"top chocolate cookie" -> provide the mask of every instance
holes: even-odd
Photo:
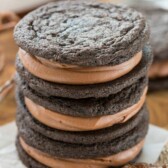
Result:
[[[132,9],[111,4],[112,3],[104,3],[92,1],[93,2],[71,1],[64,1],[47,4],[32,12],[22,19],[16,27],[14,35],[16,41],[19,46],[27,52],[35,56],[40,57],[61,63],[85,66],[117,65],[128,60],[141,50],[144,45],[148,40],[149,36],[149,28],[143,16],[139,13]]]

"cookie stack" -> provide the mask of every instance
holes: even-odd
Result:
[[[149,23],[151,28],[151,36],[150,43],[151,43],[154,55],[154,60],[149,72],[149,80],[150,78],[149,87],[150,91],[155,91],[164,89],[168,89],[168,39],[168,28],[167,30],[168,22],[168,11],[163,7],[159,6],[158,7],[156,3],[150,4],[152,3],[148,4],[149,2],[145,0],[143,2],[139,3],[139,1],[134,1],[134,3],[130,5],[144,14],[148,20]]]
[[[168,12],[167,10],[156,7],[157,8],[152,8],[148,10],[145,13],[145,9],[144,12],[145,16],[148,18],[151,28],[151,35],[152,33],[151,39],[151,43],[154,55],[154,61],[150,69],[149,74],[150,83],[149,86],[151,91],[161,90],[164,89],[168,89],[168,39],[168,28],[167,30],[168,22]]]
[[[22,19],[16,27],[14,35],[16,42],[20,48],[18,52],[16,60],[17,74],[16,76],[17,86],[16,96],[18,105],[17,116],[18,136],[16,144],[20,158],[27,167],[36,168],[43,168],[47,167],[56,168],[68,168],[72,167],[83,168],[104,168],[120,166],[133,161],[137,158],[141,151],[148,128],[148,114],[145,102],[148,81],[147,72],[152,61],[152,57],[151,50],[147,43],[149,38],[149,28],[144,18],[140,13],[128,8],[114,5],[110,3],[71,1],[61,1],[46,5],[32,12]]]

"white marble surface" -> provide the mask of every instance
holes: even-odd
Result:
[[[15,146],[15,138],[17,133],[17,129],[15,123],[13,122],[9,124],[1,127],[0,128],[0,168],[25,168],[19,160],[17,154]],[[168,131],[164,130],[152,125],[150,125],[149,133],[148,133],[143,151],[141,156],[139,160],[139,162],[143,162],[152,163],[156,162],[161,151],[166,142],[168,142]]]

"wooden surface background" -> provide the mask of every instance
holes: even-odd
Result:
[[[9,31],[1,32],[0,35],[0,44],[3,51],[5,55],[5,65],[3,69],[0,73],[0,86],[1,86],[8,80],[12,77],[15,71],[15,56],[18,49],[14,42],[13,37],[13,30],[7,30]],[[11,121],[15,119],[16,105],[14,95],[14,88],[7,96],[5,99],[0,102],[0,125],[2,125]]]
[[[168,91],[164,90],[166,91],[162,91],[150,94],[147,97],[147,102],[150,113],[151,124],[152,123],[162,127],[168,129]],[[0,74],[0,85],[2,85],[6,81],[11,78],[15,71],[15,65],[14,67],[15,61],[15,56],[16,54],[18,49],[13,39],[13,30],[9,30],[2,33],[0,33],[0,44],[2,44],[2,49],[4,50],[5,56],[5,66],[3,70]],[[2,125],[14,120],[15,119],[16,105],[14,95],[14,88],[1,103],[0,101],[0,125]]]

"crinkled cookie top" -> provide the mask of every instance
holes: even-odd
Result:
[[[140,51],[149,38],[149,29],[143,16],[139,13],[132,9],[115,5],[110,3],[103,3],[92,1],[93,2],[71,1],[63,1],[61,2],[50,3],[30,13],[19,22],[15,29],[14,37],[18,45],[23,49],[30,53],[30,54],[48,59],[62,63],[84,66],[96,66],[112,64],[113,65],[121,63],[129,59],[139,51]]]

